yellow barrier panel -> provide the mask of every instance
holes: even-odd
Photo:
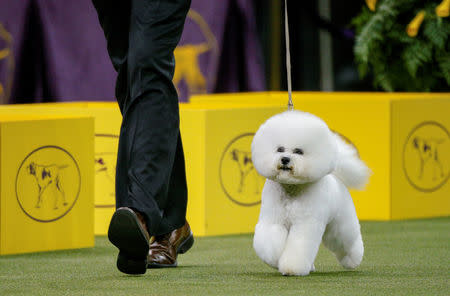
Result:
[[[294,108],[315,114],[323,118],[331,128],[349,139],[357,148],[362,158],[367,163],[374,173],[366,190],[361,192],[356,191],[352,193],[358,215],[363,220],[384,220],[444,216],[450,215],[450,185],[448,181],[450,166],[450,93],[388,93],[331,93],[293,92]],[[191,98],[192,105],[206,106],[219,104],[234,106],[241,104],[245,106],[287,106],[287,92],[266,92],[264,93],[250,93],[207,95],[195,96]]]
[[[450,184],[449,180],[450,170],[450,98],[445,99],[425,100],[420,99],[403,101],[399,100],[391,102],[391,191],[391,218],[395,219],[446,216],[450,215]]]
[[[69,102],[67,103],[46,103],[38,104],[8,105],[0,107],[0,114],[21,114],[26,113],[41,114],[78,115],[91,116],[95,118],[95,159],[95,177],[95,226],[94,230],[96,235],[106,235],[110,219],[115,210],[115,171],[117,152],[119,131],[122,118],[117,103],[103,102]]]
[[[94,125],[93,117],[52,116],[23,114],[8,114],[0,113],[0,255],[88,247],[94,246],[93,189],[94,191],[93,169],[94,145],[93,141]]]
[[[187,217],[196,235],[211,235],[252,232],[257,219],[261,187],[265,180],[257,175],[249,161],[250,145],[253,134],[261,123],[270,116],[283,110],[279,107],[254,107],[244,108],[242,104],[232,105],[212,105],[202,106],[198,104],[194,107],[189,104],[180,104],[181,130],[184,146],[189,193],[189,200]],[[107,141],[117,141],[117,137],[110,137],[118,134],[121,117],[115,104],[83,102],[79,103],[44,104],[1,107],[0,113],[16,113],[31,112],[45,114],[89,114],[95,116],[96,148],[95,234],[105,234],[114,208],[114,197],[113,170],[108,167],[104,172],[99,164],[101,157],[104,164],[115,161],[116,153],[111,153],[113,146],[115,152],[117,143],[111,143]],[[106,172],[110,174],[107,179]]]
[[[448,154],[449,137],[445,137],[449,128],[449,94],[315,93],[302,93],[294,92],[294,103],[296,108],[313,113],[323,118],[331,128],[347,138],[356,146],[361,156],[368,164],[374,173],[366,190],[352,192],[358,214],[361,220],[384,220],[425,217],[445,216],[450,214],[448,174],[450,166]],[[286,110],[287,94],[282,92],[269,92],[200,96],[192,98],[192,103],[180,104],[181,130],[184,145],[189,193],[188,218],[196,235],[214,235],[252,232],[259,210],[260,193],[264,180],[257,175],[249,161],[252,136],[262,122],[274,114]],[[113,169],[100,167],[100,163],[110,164],[115,162],[116,154],[110,152],[112,146],[116,152],[117,138],[121,116],[115,103],[80,102],[82,103],[40,104],[34,106],[44,114],[50,112],[54,114],[90,114],[96,117],[96,217],[96,234],[105,234],[114,206],[114,196]],[[433,165],[426,153],[421,156],[420,152],[426,152],[431,144],[440,161]],[[438,185],[424,185],[426,178],[437,180]],[[430,121],[439,123],[431,126],[422,126]],[[424,144],[434,138],[440,139],[435,143]]]
[[[254,134],[259,126],[269,117],[285,109],[278,107],[251,107],[215,105],[203,106],[199,105],[181,104],[180,110],[181,128],[186,161],[187,175],[189,193],[187,217],[196,235],[217,235],[253,232],[258,217],[261,194],[264,179],[258,175],[252,165],[250,145]]]

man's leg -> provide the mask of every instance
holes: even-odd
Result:
[[[178,137],[174,163],[171,174],[168,191],[168,199],[166,207],[160,227],[160,233],[165,233],[164,229],[171,230],[181,228],[185,223],[187,205],[187,188],[185,170],[185,164],[183,147],[180,133],[179,132]]]
[[[181,142],[179,131],[178,99],[172,80],[174,69],[173,51],[179,41],[190,2],[185,0],[168,3],[150,0],[133,1],[130,16],[128,52],[123,59],[118,58],[117,50],[109,44],[118,44],[108,40],[108,48],[114,64],[120,61],[119,78],[123,78],[123,65],[127,66],[127,83],[123,83],[123,79],[118,79],[116,91],[123,85],[127,86],[128,94],[122,98],[118,98],[123,117],[119,143],[116,184],[116,205],[118,209],[114,215],[110,225],[109,238],[120,250],[118,261],[119,269],[127,273],[143,273],[142,267],[144,250],[142,224],[154,235],[176,233],[172,237],[176,238],[176,252],[183,253],[192,245],[193,239],[188,224],[184,225],[187,199],[187,193]],[[106,26],[102,23],[106,37],[115,35],[107,32],[108,28],[117,28],[117,26]],[[146,222],[139,225],[136,214]],[[133,233],[131,241],[127,234]],[[101,22],[101,13],[96,5]],[[130,246],[137,248],[134,252]]]
[[[122,112],[127,104],[129,97],[127,66],[129,29],[131,12],[131,2],[118,0],[93,0],[93,4],[96,9],[100,23],[103,29],[106,39],[108,52],[114,67],[118,73],[116,84],[116,97],[120,108]],[[149,234],[142,215],[130,208],[118,208],[112,218],[108,232],[108,236],[111,242],[120,250],[117,262],[117,268],[123,272],[131,274],[140,274],[145,273],[147,266],[147,257],[149,250]],[[128,177],[126,173],[128,170],[128,166],[126,154],[127,148],[123,136],[120,136],[117,162],[116,167],[116,201],[120,195],[119,201],[127,194],[128,182]]]
[[[188,223],[185,219],[187,202],[187,192],[184,156],[180,134],[178,134],[177,149],[175,153],[175,159],[170,179],[167,203],[161,223],[160,229],[174,229],[169,232],[162,230],[164,234],[155,236],[151,241],[150,250],[148,258],[148,268],[174,267],[177,266],[177,255],[182,254],[189,250],[192,246],[194,242],[194,238],[192,232]]]
[[[187,194],[184,159],[179,127],[178,97],[172,81],[175,66],[173,52],[179,41],[191,0],[156,1],[152,0],[141,1],[133,0],[130,27],[128,66],[130,93],[130,104],[124,111],[124,124],[134,136],[131,140],[128,176],[130,180],[129,196],[134,203],[133,207],[145,214],[149,230],[153,238],[148,259],[148,267],[172,267],[177,265],[177,254],[186,252],[193,245],[193,235],[185,219],[187,202]]]
[[[169,199],[169,187],[173,167],[178,165],[175,160],[179,135],[179,120],[178,97],[172,81],[175,66],[173,52],[179,41],[190,4],[189,0],[160,1],[156,0],[132,0],[129,41],[128,64],[128,83],[130,87],[130,100],[123,112],[124,119],[122,128],[127,135],[128,159],[128,177],[129,181],[128,196],[123,202],[143,213],[147,220],[147,225],[151,235],[158,235],[170,232],[179,225],[179,221],[166,221],[168,206],[177,205],[182,208],[186,207],[186,195],[171,194]],[[184,215],[177,220],[185,219]]]

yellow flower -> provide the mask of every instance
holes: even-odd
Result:
[[[406,31],[408,35],[408,36],[413,37],[417,36],[421,23],[422,23],[426,13],[425,12],[424,10],[421,10],[408,25]]]
[[[366,2],[366,4],[371,11],[375,11],[377,0],[365,0]]]
[[[436,10],[436,15],[440,17],[447,17],[449,16],[450,6],[450,0],[444,0],[436,7],[435,12]]]

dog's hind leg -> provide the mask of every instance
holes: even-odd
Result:
[[[439,160],[437,154],[435,157],[435,162],[436,164],[433,171],[434,175],[434,178],[432,179],[436,180],[438,178],[437,175],[439,175],[439,178],[443,178],[445,176],[444,171],[444,169],[440,161]]]
[[[343,215],[344,217],[331,223],[327,228],[323,238],[324,245],[334,253],[336,257],[343,267],[350,269],[356,268],[361,262],[363,257],[364,249],[363,243],[360,231],[360,226],[355,214],[351,215]]]
[[[424,171],[424,161],[425,160],[421,159],[420,164],[419,174],[418,178],[421,179],[422,179]]]
[[[259,222],[256,226],[255,231],[253,242],[253,246],[258,256],[266,263],[272,267],[277,268],[279,259],[284,249],[286,240],[288,233],[287,229],[283,225],[277,224],[264,223]]]
[[[58,192],[59,190],[55,190],[54,195],[54,208],[53,208],[54,210],[58,209],[58,204],[59,196]],[[55,180],[55,188],[57,189],[57,180]]]
[[[243,182],[244,174],[241,170],[240,175],[240,180],[237,191],[240,193],[242,193],[243,189]]]
[[[438,164],[441,174],[441,177],[445,177],[444,169],[441,163],[439,161]]]
[[[60,184],[60,182],[59,175],[56,180],[56,186],[58,190],[61,194],[62,195],[63,205],[66,206],[68,204],[66,200],[65,193]]]
[[[43,188],[42,190],[41,186],[39,186],[39,190],[37,202],[35,208],[40,208],[42,202],[41,198],[42,199]]]

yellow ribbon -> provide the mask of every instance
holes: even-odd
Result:
[[[406,31],[409,37],[416,37],[418,33],[420,27],[424,19],[425,15],[426,14],[424,10],[421,10],[408,25]]]
[[[437,16],[442,17],[447,17],[449,16],[450,6],[450,0],[444,0],[436,7],[435,11]]]
[[[377,0],[365,0],[366,2],[366,4],[371,11],[375,11]]]

